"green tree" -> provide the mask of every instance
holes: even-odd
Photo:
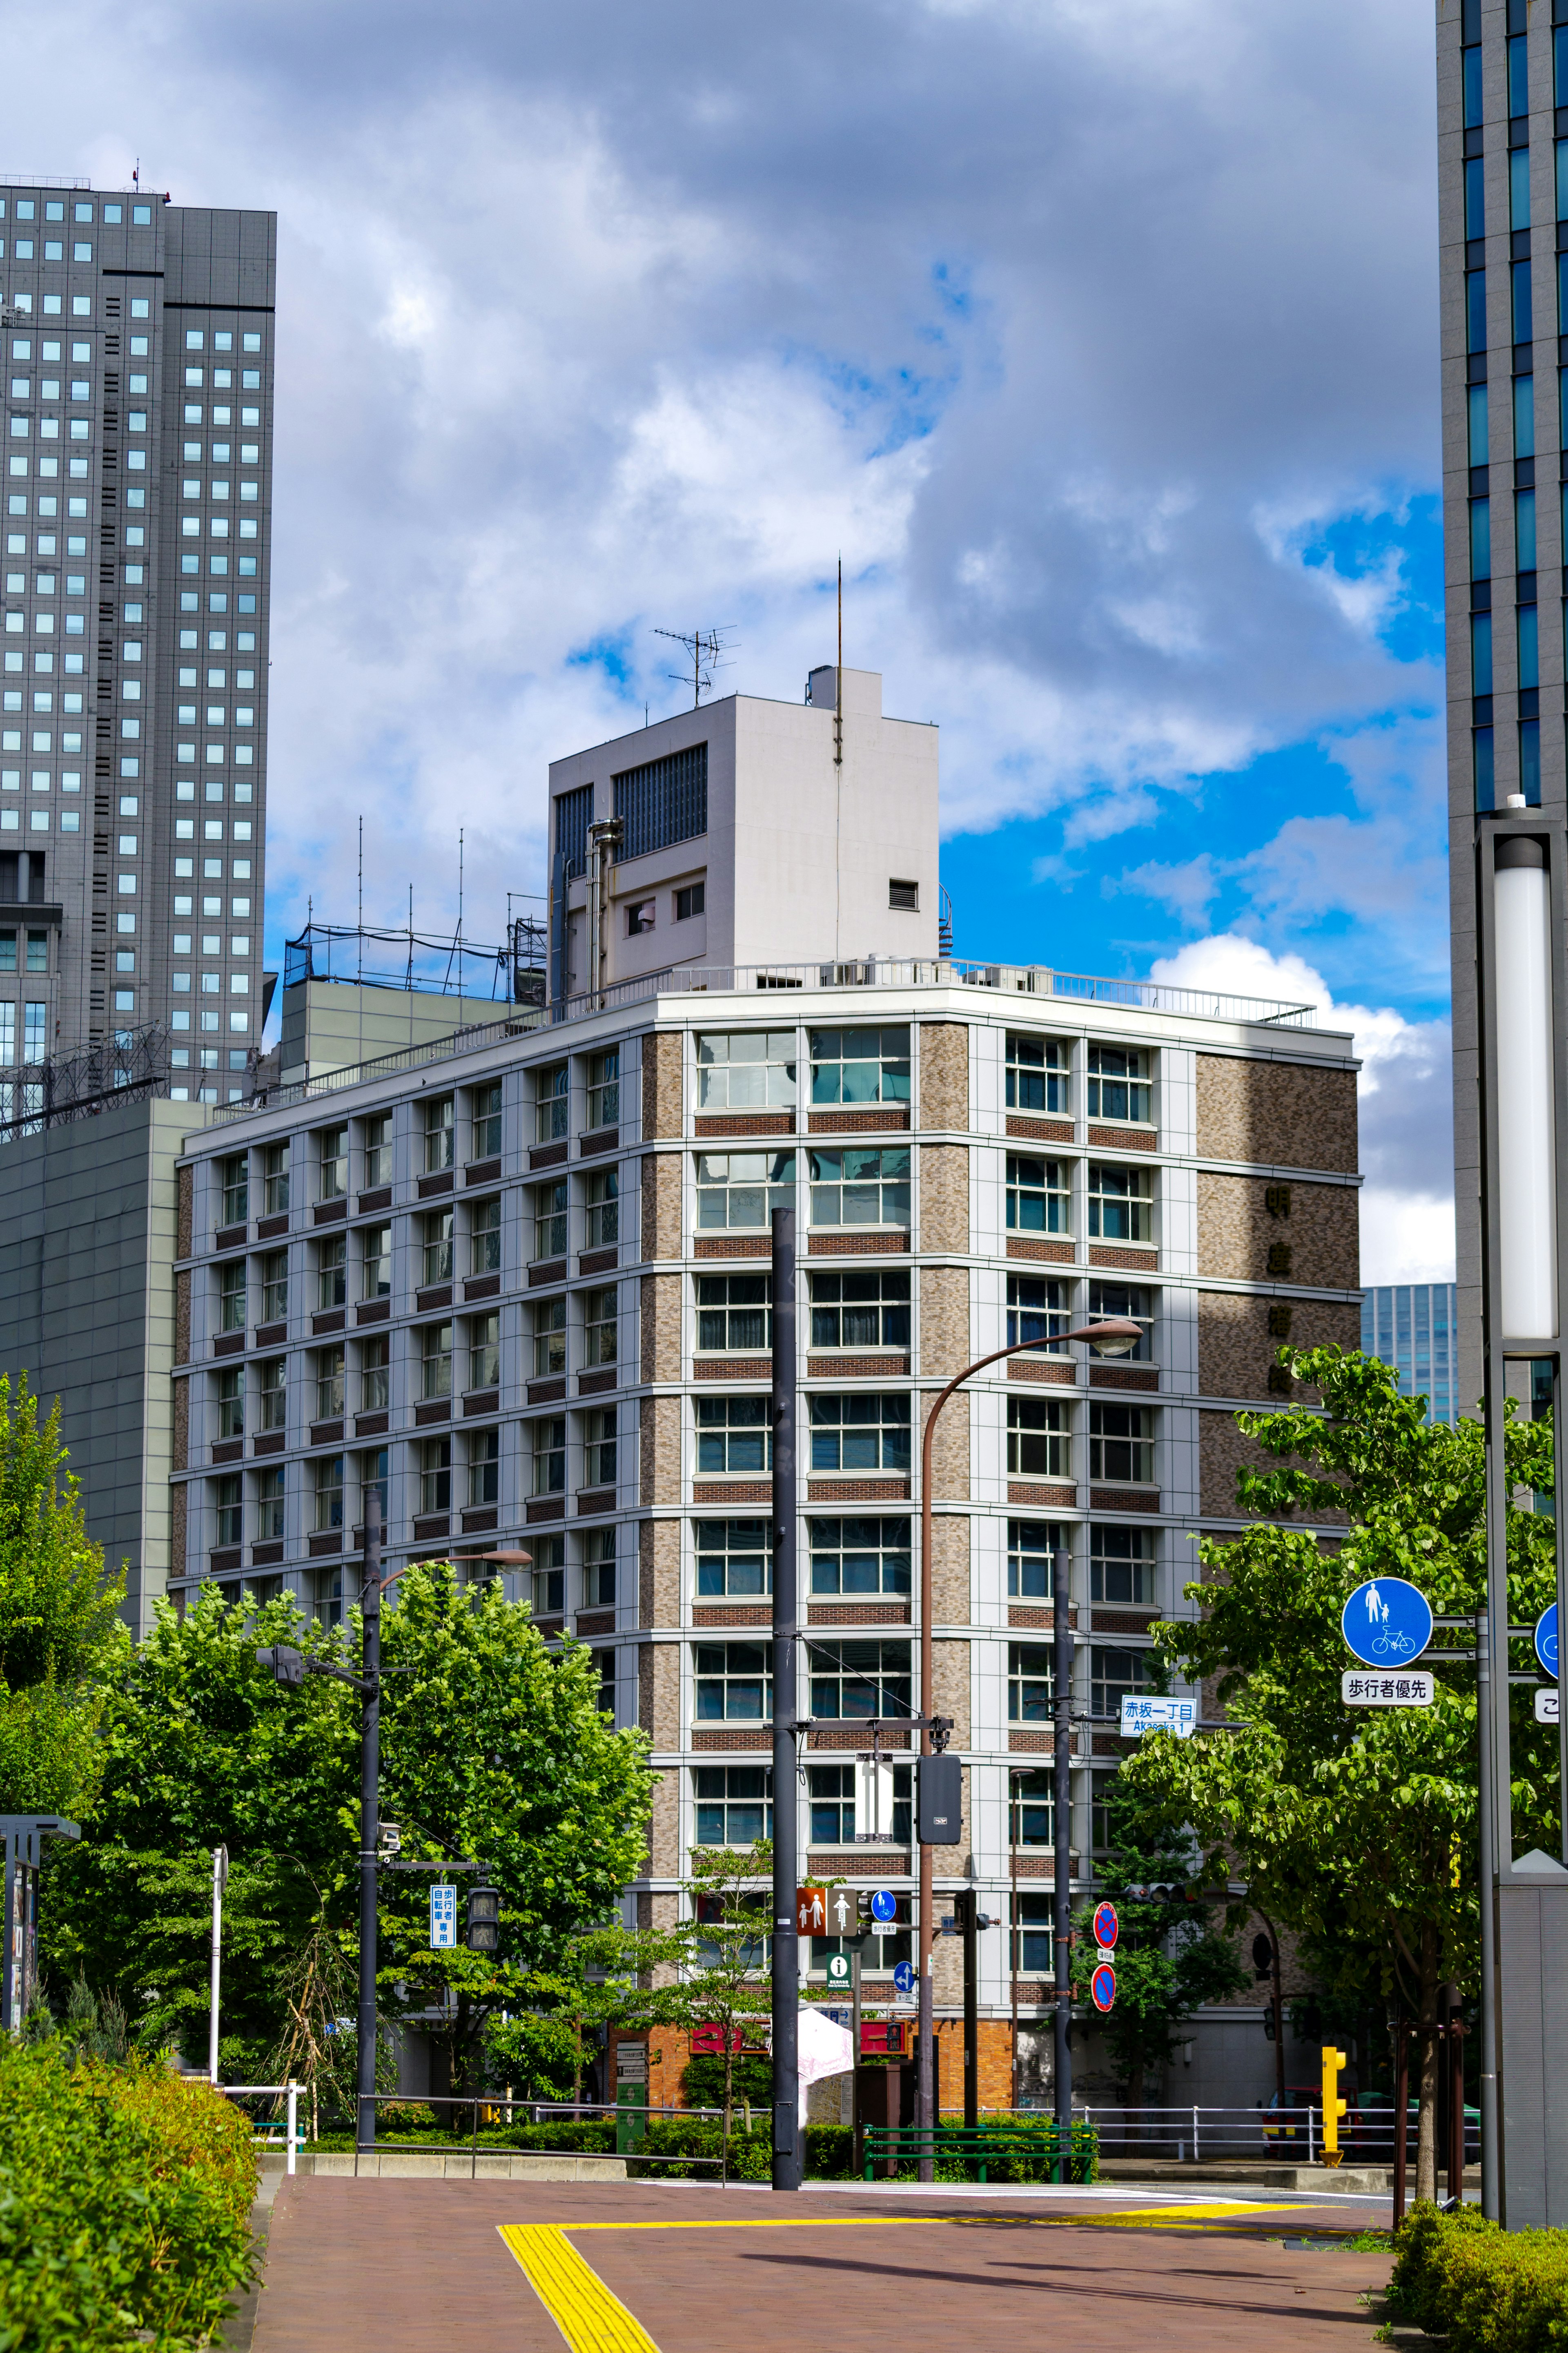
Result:
[[[772,1841],[760,1840],[748,1849],[697,1849],[685,1887],[691,1913],[673,1932],[680,1951],[680,1974],[658,1990],[659,2016],[689,2031],[704,2026],[719,2029],[722,2058],[722,2135],[727,2138],[731,2130],[736,2055],[748,2026],[770,2013],[773,1995],[770,1968]]]
[[[0,1374],[0,1812],[57,1811],[79,1820],[91,1810],[103,1760],[99,1737],[103,1689],[121,1665],[130,1641],[119,1614],[125,1592],[124,1572],[106,1577],[102,1550],[87,1535],[78,1482],[66,1468],[58,1405],[40,1426],[37,1401],[23,1373],[16,1382]]]
[[[584,2064],[584,2028],[595,2042],[602,2028],[631,2032],[665,2021],[668,2009],[663,1988],[670,1970],[687,1957],[687,1942],[679,1931],[633,1930],[610,1923],[572,1938],[555,1968],[531,1972],[527,1989],[532,2012],[490,2029],[491,2047],[496,2055],[515,2053],[517,2066],[540,2065],[543,2029],[571,2039],[548,2045],[552,2059],[557,2049],[570,2062],[572,2099],[579,2101]]]
[[[1147,1736],[1125,1770],[1130,1787],[1214,1849],[1210,1867],[1223,1873],[1230,1854],[1241,1858],[1254,1905],[1299,1934],[1303,1959],[1331,1995],[1372,2002],[1394,1993],[1411,2016],[1435,2026],[1439,1984],[1450,1978],[1475,1991],[1478,1978],[1477,1748],[1475,1673],[1454,1636],[1433,1651],[1437,1696],[1432,1708],[1349,1708],[1341,1702],[1341,1672],[1351,1663],[1339,1628],[1344,1599],[1369,1577],[1408,1577],[1441,1615],[1472,1616],[1484,1600],[1484,1451],[1479,1424],[1426,1425],[1420,1401],[1399,1398],[1395,1374],[1375,1360],[1329,1348],[1279,1353],[1296,1378],[1318,1390],[1322,1404],[1236,1417],[1271,1462],[1238,1474],[1238,1504],[1263,1516],[1235,1538],[1201,1544],[1202,1579],[1184,1588],[1201,1617],[1155,1629],[1164,1664],[1215,1690],[1237,1726],[1178,1741],[1166,1733]],[[1515,1845],[1552,1844],[1557,1808],[1556,1735],[1532,1723],[1527,1692],[1510,1692]],[[1555,1591],[1551,1517],[1509,1507],[1510,1621],[1531,1623]],[[1504,1442],[1510,1493],[1550,1493],[1552,1482],[1551,1425],[1521,1421],[1510,1407]],[[1436,2180],[1436,2044],[1421,2038],[1418,2195],[1432,2196]],[[1301,1512],[1330,1513],[1351,1523],[1343,1543],[1289,1523]]]
[[[1202,1901],[1202,1859],[1190,1836],[1174,1839],[1163,1834],[1160,1810],[1141,1806],[1137,1791],[1118,1778],[1106,1796],[1111,1847],[1096,1864],[1097,1900],[1111,1899],[1118,1913],[1115,2003],[1100,2026],[1118,2077],[1126,2084],[1131,2105],[1142,2105],[1145,2076],[1163,2071],[1194,2009],[1243,1989],[1249,1982],[1231,1938],[1213,1926],[1215,1905]],[[1091,1905],[1076,1915],[1071,1980],[1078,1998],[1087,2000],[1097,1959]],[[1179,1905],[1150,1897],[1147,1889],[1173,1884],[1185,1891]]]

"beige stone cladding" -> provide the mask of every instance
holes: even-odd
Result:
[[[640,1399],[639,1500],[645,1505],[677,1504],[680,1499],[680,1400],[675,1397],[664,1396]]]
[[[949,1145],[926,1145],[920,1151],[920,1247],[922,1251],[964,1253],[970,1250],[969,1159],[968,1147]]]
[[[639,1527],[639,1571],[638,1620],[642,1627],[673,1627],[680,1623],[679,1572],[680,1532],[678,1521],[644,1521]]]
[[[1279,1298],[1228,1293],[1203,1293],[1198,1295],[1199,1393],[1239,1399],[1264,1398],[1280,1346],[1309,1348],[1330,1345],[1353,1350],[1360,1345],[1360,1313],[1354,1305],[1306,1298]],[[1300,1387],[1294,1392],[1299,1398],[1313,1398],[1316,1393]]]
[[[190,1258],[193,1250],[194,1227],[193,1205],[195,1170],[187,1166],[175,1171],[176,1215],[175,1256],[180,1259]]]
[[[932,1447],[932,1495],[950,1501],[968,1501],[971,1490],[971,1434],[968,1399],[962,1391],[947,1403],[938,1422]],[[934,1393],[929,1393],[921,1399],[921,1434],[934,1399]]]
[[[681,1868],[679,1832],[679,1771],[674,1768],[657,1777],[653,1782],[649,1873],[657,1878],[679,1877]]]
[[[971,1525],[968,1516],[941,1513],[932,1518],[932,1601],[934,1624],[966,1625],[972,1621],[971,1555]]]
[[[969,1085],[969,1031],[966,1024],[926,1023],[920,1027],[920,1124],[922,1128],[966,1132],[970,1126]]]
[[[1198,1272],[1204,1276],[1351,1290],[1359,1284],[1359,1218],[1357,1191],[1352,1187],[1287,1183],[1199,1169],[1196,1178]]]
[[[1238,1430],[1232,1415],[1212,1409],[1199,1414],[1200,1511],[1203,1517],[1234,1519],[1248,1516],[1237,1501],[1237,1473],[1243,1468],[1264,1470],[1278,1467],[1254,1442]],[[1343,1525],[1344,1515],[1335,1511],[1298,1514],[1302,1523],[1325,1525]],[[1297,1395],[1304,1398],[1308,1392],[1298,1389]]]
[[[647,1644],[638,1651],[639,1725],[649,1736],[655,1752],[668,1752],[679,1749],[679,1651],[674,1644]]]
[[[679,1136],[683,1130],[683,1035],[679,1032],[654,1032],[645,1035],[642,1047],[643,1136],[645,1140]]]
[[[681,1277],[674,1274],[643,1275],[640,1285],[640,1378],[645,1382],[674,1383],[681,1377]]]
[[[644,1155],[641,1164],[641,1250],[644,1260],[668,1261],[681,1257],[681,1162],[678,1154]]]
[[[1358,1166],[1356,1075],[1352,1070],[1199,1053],[1196,1057],[1196,1145],[1203,1158],[1354,1173]]]
[[[952,1718],[952,1743],[957,1748],[967,1748],[970,1741],[971,1718],[970,1697],[970,1642],[948,1640],[933,1642],[932,1693],[934,1712]],[[967,1833],[967,1807],[964,1827]]]
[[[920,1340],[920,1369],[922,1374],[952,1377],[972,1360],[969,1271],[964,1268],[926,1266],[919,1270]]]

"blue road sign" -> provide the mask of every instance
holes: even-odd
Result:
[[[1559,1672],[1558,1633],[1558,1612],[1555,1601],[1540,1617],[1534,1630],[1534,1646],[1539,1661],[1547,1672],[1556,1678]]]
[[[1115,1968],[1108,1963],[1096,1968],[1091,1978],[1091,1996],[1095,2008],[1102,2012],[1109,2012],[1113,2005],[1116,1989]]]
[[[429,1940],[432,1950],[455,1949],[457,1939],[457,1890],[455,1885],[433,1883],[430,1889],[430,1910]]]
[[[1114,1905],[1107,1901],[1097,1906],[1093,1919],[1093,1927],[1097,1947],[1102,1951],[1108,1951],[1115,1947],[1119,1933],[1119,1919]]]
[[[870,1900],[871,1915],[875,1922],[885,1925],[893,1923],[896,1919],[897,1906],[897,1898],[893,1892],[886,1889],[878,1889],[872,1893]]]
[[[1342,1612],[1342,1635],[1354,1656],[1364,1664],[1376,1667],[1409,1664],[1426,1650],[1433,1633],[1433,1614],[1425,1598],[1414,1585],[1403,1578],[1386,1577],[1365,1581],[1350,1595]]]
[[[908,1997],[914,1993],[916,1986],[916,1974],[913,1966],[908,1962],[901,1962],[894,1968],[893,1978],[895,1989],[900,1996]]]

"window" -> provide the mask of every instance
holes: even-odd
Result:
[[[908,1473],[910,1466],[910,1398],[907,1393],[812,1395],[809,1403],[812,1472]]]
[[[1515,376],[1512,400],[1515,458],[1532,457],[1535,453],[1533,375]],[[1515,151],[1515,156],[1528,166],[1528,150]]]
[[[770,1399],[765,1397],[719,1397],[696,1399],[699,1476],[767,1474],[771,1470]]]
[[[589,1061],[588,1124],[590,1130],[596,1131],[618,1125],[620,1117],[619,1074],[619,1047],[594,1055]]]
[[[564,1538],[560,1535],[530,1538],[534,1565],[531,1579],[531,1605],[534,1617],[560,1616],[564,1610]]]
[[[492,1429],[470,1434],[467,1441],[468,1469],[468,1504],[472,1507],[496,1504],[499,1499],[500,1430]]]
[[[428,1102],[426,1106],[424,1124],[425,1145],[424,1164],[426,1174],[451,1169],[455,1164],[455,1108],[453,1096],[447,1095]]]
[[[346,1198],[348,1182],[347,1128],[340,1125],[321,1132],[318,1140],[319,1193],[322,1201]]]
[[[745,1599],[763,1596],[772,1590],[771,1525],[763,1519],[734,1520],[700,1520],[695,1524],[696,1586],[698,1599]]]
[[[1526,115],[1530,111],[1527,38],[1522,31],[1509,37],[1507,45],[1508,92],[1508,111],[1510,117]],[[1515,12],[1510,8],[1509,15],[1512,18]]]
[[[1142,1691],[1150,1683],[1148,1653],[1094,1645],[1091,1653],[1090,1709],[1095,1716],[1119,1716],[1121,1697]]]
[[[707,827],[708,748],[706,742],[673,753],[613,777],[614,814],[622,821],[623,832],[616,860],[626,861],[705,833]]]
[[[452,1326],[448,1321],[424,1326],[420,1334],[422,1370],[422,1397],[427,1400],[451,1396]]]
[[[1089,1408],[1089,1476],[1092,1481],[1153,1482],[1152,1416],[1145,1408],[1092,1403]]]
[[[1041,1644],[1009,1643],[1008,1650],[1008,1722],[1025,1725],[1049,1723],[1053,1714],[1053,1648]]]
[[[246,1323],[247,1303],[247,1280],[245,1261],[237,1260],[226,1263],[219,1269],[219,1330],[224,1333],[243,1331]]]
[[[697,1155],[697,1223],[700,1229],[767,1229],[773,1208],[794,1206],[795,1156],[793,1151]]]
[[[771,1276],[759,1274],[696,1277],[699,1351],[737,1354],[767,1350],[772,1345]]]
[[[342,1573],[340,1567],[315,1572],[313,1577],[313,1609],[318,1622],[328,1628],[336,1628],[342,1622]]]
[[[285,1472],[282,1466],[263,1470],[257,1476],[256,1488],[257,1504],[256,1536],[260,1541],[275,1541],[282,1539],[285,1534]]]
[[[369,1499],[373,1492],[378,1501],[382,1528],[386,1529],[388,1523],[388,1449],[383,1447],[363,1452],[358,1457],[359,1503],[359,1524],[362,1528],[367,1518]]]
[[[1007,1471],[1010,1477],[1065,1479],[1070,1475],[1067,1407],[1057,1401],[1009,1397],[1007,1402]]]
[[[907,1148],[853,1148],[808,1154],[810,1181],[810,1223],[815,1228],[884,1227],[908,1229],[910,1222],[910,1152]]]
[[[1467,353],[1484,353],[1487,347],[1486,291],[1486,272],[1484,268],[1467,269],[1465,274]]]
[[[1152,1529],[1108,1526],[1094,1522],[1090,1527],[1090,1590],[1093,1602],[1152,1606],[1156,1600],[1155,1538]]]
[[[1006,1039],[1005,1096],[1007,1108],[1066,1114],[1070,1111],[1069,1050],[1064,1043],[1009,1032]]]
[[[1069,1233],[1068,1179],[1065,1163],[1010,1154],[1006,1157],[1006,1225],[1009,1230],[1061,1235]]]
[[[1011,1970],[1047,1980],[1053,1979],[1055,1968],[1051,1895],[1020,1894],[1012,1898],[1014,1913]],[[1048,1829],[1040,1843],[1052,1843],[1055,1831]],[[1028,1778],[1045,1779],[1044,1775]]]
[[[245,1376],[243,1366],[220,1373],[216,1385],[217,1416],[217,1434],[221,1441],[243,1437],[245,1427]]]
[[[241,1154],[222,1161],[219,1171],[222,1194],[222,1222],[226,1227],[245,1223],[248,1216],[248,1155]]]
[[[388,1222],[361,1229],[362,1271],[362,1297],[367,1300],[389,1297],[392,1285],[392,1227]]]
[[[910,1525],[908,1518],[813,1519],[809,1524],[812,1594],[852,1596],[887,1594],[908,1596],[911,1588]]]
[[[1464,195],[1465,237],[1467,241],[1485,236],[1484,164],[1480,156],[1466,161],[1464,167]]]
[[[534,1260],[539,1261],[565,1257],[568,1247],[568,1182],[563,1178],[533,1188],[534,1219]]]
[[[1516,569],[1521,573],[1534,573],[1537,562],[1536,502],[1534,490],[1516,491],[1515,500],[1516,547]]]
[[[615,1608],[616,1601],[616,1532],[611,1528],[592,1532],[583,1539],[582,1560],[582,1608]]]
[[[288,1252],[280,1249],[266,1254],[260,1261],[261,1288],[261,1323],[271,1323],[285,1320],[288,1313]]]
[[[1088,1116],[1147,1124],[1150,1115],[1149,1057],[1142,1050],[1120,1049],[1102,1045],[1090,1045],[1088,1057]]]
[[[359,1403],[361,1411],[386,1410],[390,1402],[390,1339],[383,1333],[360,1343],[360,1382]]]
[[[693,1775],[696,1820],[695,1841],[700,1846],[745,1849],[773,1834],[770,1768],[759,1766],[697,1767]]]
[[[1062,1530],[1056,1525],[1019,1519],[1008,1519],[1008,1597],[1022,1600],[1042,1600],[1050,1599],[1054,1591],[1053,1567],[1055,1552],[1063,1545]]]
[[[910,1098],[910,1030],[907,1027],[809,1030],[812,1104],[857,1105],[893,1103],[907,1104]]]
[[[449,1436],[422,1440],[420,1447],[420,1512],[426,1514],[449,1513],[451,1504],[451,1441]]]
[[[289,1206],[289,1145],[285,1142],[263,1147],[264,1214],[269,1217],[287,1213]]]
[[[1047,1768],[1022,1771],[1012,1767],[1009,1774],[1009,1844],[1046,1848],[1054,1843],[1054,1802],[1053,1776]]]
[[[605,1248],[616,1243],[618,1237],[618,1170],[611,1168],[594,1172],[585,1180],[585,1202],[586,1206],[585,1245],[588,1249]]]
[[[381,1114],[366,1118],[362,1125],[364,1188],[369,1189],[391,1183],[392,1175],[391,1114]]]
[[[214,1485],[216,1542],[218,1546],[237,1546],[242,1542],[242,1480],[239,1474],[231,1474],[216,1481]]]
[[[341,1453],[318,1459],[313,1465],[314,1494],[314,1526],[316,1531],[341,1530],[343,1525],[343,1482],[344,1461]]]
[[[810,1801],[810,1842],[815,1846],[849,1846],[855,1841],[855,1771],[852,1767],[834,1765],[808,1767]]]
[[[697,1040],[700,1109],[706,1110],[745,1109],[793,1106],[797,1098],[795,1031],[786,1030],[701,1034]]]
[[[499,1156],[502,1148],[502,1085],[499,1082],[475,1091],[472,1099],[472,1156],[476,1161]]]
[[[588,1292],[581,1296],[584,1328],[584,1363],[588,1367],[615,1365],[617,1356],[617,1292],[614,1286]]]
[[[812,1350],[909,1349],[910,1335],[910,1277],[907,1271],[858,1272],[810,1274],[811,1344]]]
[[[1150,1240],[1152,1233],[1150,1172],[1089,1162],[1088,1175],[1089,1236],[1113,1240],[1141,1242]]]
[[[1067,1354],[1061,1335],[1069,1328],[1068,1285],[1058,1280],[1008,1275],[1006,1286],[1006,1342],[1011,1346],[1022,1342],[1039,1342],[1043,1353]]]
[[[347,1235],[339,1235],[317,1243],[317,1305],[319,1312],[344,1306],[347,1295]]]
[[[498,1387],[500,1378],[500,1312],[493,1312],[470,1319],[468,1328],[468,1391],[477,1392]]]
[[[629,902],[626,907],[626,933],[628,937],[652,933],[656,929],[657,909],[657,898],[650,897]]]
[[[810,1642],[810,1714],[832,1721],[908,1716],[911,1713],[910,1650],[908,1641]]]
[[[674,897],[674,916],[677,923],[689,920],[705,913],[705,881],[677,889]]]
[[[613,1487],[616,1477],[616,1412],[613,1408],[591,1409],[584,1418],[584,1483],[586,1488]]]
[[[772,1720],[773,1691],[767,1644],[760,1642],[698,1643],[694,1648],[696,1720],[700,1723],[723,1720],[762,1722]]]
[[[1472,580],[1489,579],[1491,573],[1489,516],[1489,498],[1479,498],[1469,501],[1470,558],[1471,562],[1470,576]]]
[[[448,1208],[426,1212],[423,1219],[423,1282],[426,1286],[450,1282],[453,1275],[453,1250],[454,1210]]]
[[[1471,616],[1471,647],[1472,694],[1489,695],[1492,691],[1492,615],[1487,613]]]
[[[261,1429],[264,1432],[285,1430],[287,1416],[287,1360],[282,1356],[263,1360],[257,1368]]]
[[[535,1126],[537,1142],[543,1144],[563,1139],[568,1135],[570,1099],[568,1064],[563,1062],[538,1071],[535,1081]]]
[[[1152,1314],[1148,1292],[1139,1286],[1111,1282],[1091,1282],[1089,1290],[1089,1321],[1117,1319],[1136,1321],[1142,1326],[1138,1343],[1122,1361],[1146,1361],[1150,1357]]]
[[[564,1416],[554,1416],[536,1420],[530,1426],[532,1463],[532,1492],[536,1496],[564,1493],[566,1426]]]
[[[342,1344],[315,1352],[315,1406],[313,1419],[319,1420],[341,1419],[345,1410],[345,1352]]]
[[[567,1359],[567,1303],[564,1296],[533,1305],[532,1311],[533,1377],[546,1377],[565,1374]]]

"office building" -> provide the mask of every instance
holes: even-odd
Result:
[[[0,740],[0,1071],[12,1072],[10,1116],[37,1107],[43,1060],[158,1023],[166,1029],[175,1098],[237,1099],[261,1033],[275,215],[184,206],[144,193],[13,180],[0,184],[0,320],[6,412],[4,728]]]
[[[1426,1398],[1428,1421],[1452,1424],[1465,1413],[1457,1386],[1456,1339],[1456,1285],[1430,1283],[1370,1287],[1362,1298],[1361,1348],[1397,1370],[1401,1395]],[[1468,1409],[1473,1415],[1479,1410],[1479,1401],[1472,1400]]]

